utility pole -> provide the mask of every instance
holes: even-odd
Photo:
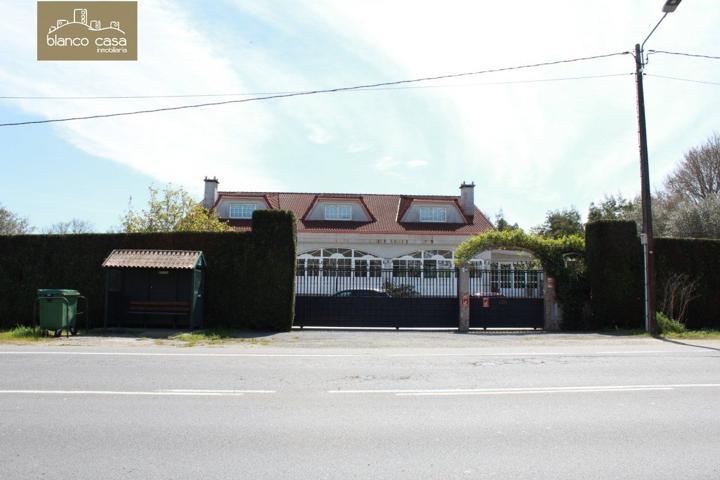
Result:
[[[644,258],[644,297],[645,329],[654,336],[657,332],[655,313],[656,309],[655,295],[654,254],[653,250],[654,240],[652,222],[651,199],[646,125],[643,82],[643,53],[640,44],[635,44],[635,51],[638,119],[639,127],[638,133],[639,137],[641,176],[642,233],[642,239]]]
[[[643,83],[644,57],[644,45],[669,13],[673,13],[682,0],[666,0],[663,9],[664,14],[642,43],[635,45],[636,81],[637,97],[639,146],[640,150],[641,176],[642,233],[641,238],[644,255],[644,306],[646,331],[654,335],[658,334],[655,314],[656,310],[656,300],[654,263],[654,240],[652,222],[651,197],[649,174],[649,167]]]

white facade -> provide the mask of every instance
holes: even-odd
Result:
[[[319,234],[299,233],[296,287],[297,294],[310,294],[318,292],[333,293],[347,289],[373,289],[382,290],[388,281],[396,285],[411,285],[420,295],[455,296],[457,287],[454,272],[454,251],[468,237],[445,235],[431,236],[395,235],[391,236],[362,234]],[[481,253],[471,261],[471,292],[478,294],[494,292],[514,297],[542,287],[542,279],[527,271],[533,263],[533,258],[526,252],[495,250]]]

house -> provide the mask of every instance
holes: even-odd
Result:
[[[472,236],[494,229],[493,225],[475,204],[475,184],[462,182],[458,196],[391,194],[258,192],[220,191],[218,178],[205,178],[204,207],[216,210],[220,218],[239,230],[250,230],[253,211],[259,209],[280,209],[292,211],[297,219],[297,237],[298,243],[297,274],[299,278],[326,276],[332,271],[334,276],[358,276],[379,278],[383,270],[393,270],[393,276],[417,277],[453,267],[454,252],[461,243]],[[525,269],[531,258],[527,253],[497,250],[484,252],[471,261],[471,268],[479,270],[491,268],[500,272],[500,276],[522,263]]]

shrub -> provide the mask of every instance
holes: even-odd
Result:
[[[657,287],[658,292],[662,286],[662,291],[661,302],[658,302],[658,309],[665,314],[668,318],[676,320],[682,324],[685,324],[688,308],[691,302],[697,298],[696,292],[699,282],[696,280],[691,280],[688,274],[677,274],[676,273],[668,276],[663,285]]]
[[[720,259],[720,240],[699,239],[659,238],[655,240],[656,264],[656,288],[659,308],[667,299],[668,294],[672,295],[672,291],[666,292],[664,288],[671,277],[678,275],[685,275],[688,282],[694,282],[697,286],[692,292],[692,301],[688,302],[684,322],[689,329],[714,328],[720,328],[720,268],[718,268],[718,259]]]
[[[34,338],[36,339],[40,337],[41,332],[38,327],[33,327],[21,325],[17,325],[16,327],[12,329],[7,333],[10,338]]]
[[[658,312],[656,315],[656,319],[658,330],[660,334],[675,333],[682,333],[686,331],[686,327],[678,321],[667,317],[664,313]]]

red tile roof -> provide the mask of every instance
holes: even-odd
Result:
[[[413,201],[431,200],[436,201],[446,201],[454,204],[462,213],[457,196],[360,194],[318,193],[220,192],[216,205],[225,197],[257,197],[265,199],[271,209],[291,210],[297,218],[297,229],[299,233],[352,233],[385,234],[468,235],[478,234],[495,228],[485,215],[476,207],[474,216],[463,216],[466,223],[419,223],[399,222]],[[371,220],[366,222],[348,221],[304,220],[314,203],[325,198],[356,200],[360,201],[369,214]],[[251,220],[234,220],[228,222],[239,230],[250,230]]]

